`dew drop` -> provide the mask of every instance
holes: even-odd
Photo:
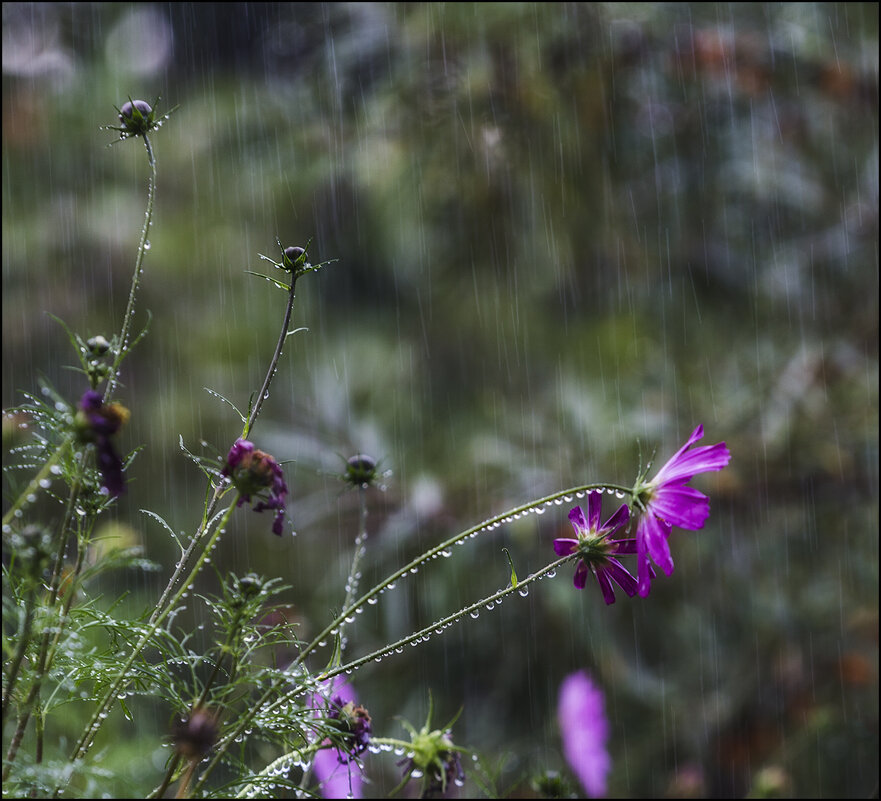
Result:
[[[151,249],[151,244],[149,240],[146,240],[144,244],[144,250],[147,251]]]

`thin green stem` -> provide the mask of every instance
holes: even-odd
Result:
[[[166,790],[173,780],[183,755],[178,752],[173,757],[162,783],[159,787],[147,796],[148,799],[153,798],[162,798]]]
[[[285,341],[289,333],[288,329],[295,299],[296,274],[292,274],[287,304],[277,344],[262,386],[251,410],[241,438],[247,439],[254,425],[266,398],[268,398],[270,385],[277,370],[278,363],[282,353]]]
[[[354,603],[346,608],[317,635],[300,653],[289,668],[296,667],[343,622],[365,604],[385,590],[390,588],[393,583],[424,563],[442,553],[452,546],[462,542],[482,532],[490,530],[530,512],[561,504],[567,499],[571,500],[591,490],[613,490],[618,493],[629,494],[630,488],[608,483],[593,483],[560,491],[517,507],[490,518],[442,542],[415,558],[372,588]]]
[[[220,499],[228,487],[220,486],[216,487],[210,500],[203,511],[203,517],[199,528],[176,564],[175,569],[158,602],[155,609],[148,622],[152,625],[160,615],[166,610],[168,599],[174,591],[174,587],[185,570],[190,560],[197,549],[209,527],[216,507]]]
[[[516,592],[523,597],[527,594],[529,586],[547,576],[551,576],[562,565],[579,557],[578,552],[557,559],[538,571],[519,581],[516,586],[509,586],[475,602],[393,643],[384,646],[364,656],[321,674],[320,680],[325,681],[344,673],[348,673],[369,662],[376,661],[399,651],[408,644],[418,644],[434,634],[441,634],[443,630],[465,617],[490,608]],[[298,694],[299,688],[281,696],[266,708],[267,713],[289,700],[291,696]]]
[[[129,295],[119,339],[119,346],[113,363],[110,377],[108,381],[104,396],[104,403],[109,402],[114,389],[118,382],[118,369],[127,352],[128,342],[137,294],[140,282],[145,254],[149,248],[148,237],[152,221],[157,173],[156,163],[151,143],[147,134],[142,134],[150,167],[146,212],[136,256],[135,266],[132,278]]]
[[[15,654],[9,668],[2,704],[2,722],[4,726],[11,698],[18,676],[19,671],[25,652],[30,641],[31,631],[35,607],[35,588],[29,589],[25,598],[25,614],[17,637],[18,641]]]
[[[346,584],[346,594],[343,606],[344,610],[350,606],[356,594],[360,578],[359,568],[361,559],[366,551],[367,529],[367,517],[366,488],[362,486],[358,488],[359,496],[359,518],[358,533],[355,540],[355,549],[349,574]],[[340,654],[345,649],[346,639],[341,636],[340,645]],[[340,634],[345,624],[345,620],[340,626]]]

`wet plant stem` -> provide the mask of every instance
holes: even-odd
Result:
[[[107,716],[109,711],[126,682],[130,668],[155,634],[159,627],[187,593],[207,560],[220,535],[224,531],[235,508],[239,497],[238,492],[236,498],[225,511],[191,571],[167,606],[153,619],[148,624],[141,637],[96,708],[90,721],[72,753],[69,761],[73,762],[85,755]],[[56,794],[61,789],[57,787]]]
[[[211,499],[206,502],[201,524],[186,549],[182,551],[181,556],[176,565],[175,569],[164,590],[148,623],[153,624],[166,609],[168,600],[174,591],[174,587],[186,569],[191,558],[198,548],[210,527],[215,508],[227,487],[220,485],[215,487]]]
[[[283,677],[272,683],[240,719],[238,725],[219,742],[215,755],[198,780],[193,792],[199,790],[225,753],[239,735],[252,724],[253,720],[270,700],[274,699],[267,709],[277,707],[280,692],[287,698],[291,693],[283,693],[284,686],[289,683],[289,673],[296,670],[315,649],[350,616],[372,599],[393,585],[395,581],[454,545],[482,532],[493,529],[505,522],[532,511],[562,504],[593,490],[612,492],[622,498],[630,495],[632,488],[610,483],[592,483],[560,491],[511,509],[488,519],[444,541],[420,555],[386,578],[346,608],[305,647],[286,669]],[[421,632],[422,636],[492,601],[493,597],[503,597],[548,573],[575,556],[571,555],[561,559],[512,587],[502,591],[434,624]],[[379,649],[369,656],[323,674],[324,679],[361,665],[378,655],[382,655],[401,645],[397,642]],[[292,694],[300,693],[303,688],[296,688]],[[418,635],[413,635],[407,642],[412,641]]]
[[[149,232],[152,222],[157,172],[155,159],[151,143],[147,134],[142,134],[150,167],[146,211],[136,256],[135,266],[132,278],[128,300],[124,315],[119,338],[118,348],[104,395],[103,402],[108,403],[118,382],[118,370],[121,363],[127,354],[128,342],[134,310],[145,254],[149,248],[148,241]]]
[[[364,656],[321,674],[320,681],[326,681],[338,675],[350,672],[371,661],[377,661],[398,651],[406,645],[417,644],[435,634],[440,634],[442,630],[471,614],[490,608],[515,592],[523,596],[527,593],[530,585],[547,576],[553,575],[560,566],[577,558],[579,554],[575,553],[560,558],[550,563],[538,571],[519,581],[516,586],[510,585],[459,610],[395,642],[384,646]],[[291,694],[281,696],[266,708],[266,713],[286,702]],[[297,688],[292,694],[299,693]]]
[[[445,551],[450,547],[464,541],[480,532],[494,528],[509,520],[531,511],[561,504],[565,498],[570,498],[594,490],[607,490],[625,494],[630,494],[630,488],[608,483],[594,483],[557,492],[514,508],[486,520],[440,543],[414,559],[376,585],[353,604],[347,607],[332,621],[305,647],[291,664],[289,669],[299,666],[312,651],[348,617],[399,579]]]
[[[356,594],[359,582],[359,570],[360,562],[366,550],[367,530],[367,516],[366,487],[358,487],[359,497],[359,518],[358,533],[355,540],[355,549],[349,574],[346,584],[346,594],[343,606],[344,610],[350,606]],[[340,654],[345,649],[346,639],[341,636],[340,645]],[[340,624],[340,632],[341,634],[346,621]]]
[[[212,516],[220,498],[228,487],[221,484],[214,488],[213,495],[206,505],[201,526],[182,555],[177,564],[175,570],[164,591],[149,622],[153,623],[157,616],[162,613],[168,598],[171,594],[174,586],[185,569],[209,525]],[[278,341],[259,394],[251,410],[241,437],[246,439],[255,424],[277,368],[288,332],[295,296],[295,278],[293,278],[290,286],[288,300]]]
[[[264,401],[268,396],[270,384],[277,370],[279,360],[282,354],[285,341],[289,333],[288,329],[295,299],[296,274],[292,274],[289,290],[288,300],[278,341],[262,386],[251,409],[242,434],[242,439],[247,439],[250,434],[262,407]]]

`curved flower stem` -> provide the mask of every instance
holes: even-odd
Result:
[[[224,530],[237,504],[238,494],[236,499],[228,508],[219,522],[191,572],[167,606],[149,622],[141,637],[97,707],[84,733],[73,750],[70,761],[75,761],[85,755],[91,745],[107,714],[128,679],[128,673],[137,658],[147,645],[160,626],[189,590],[221,534]]]
[[[325,681],[343,673],[347,673],[371,661],[377,661],[394,653],[406,645],[418,643],[434,634],[440,634],[444,629],[465,617],[497,603],[516,592],[522,596],[527,594],[529,585],[547,576],[552,576],[560,566],[577,558],[579,554],[575,553],[560,558],[550,563],[536,572],[519,581],[515,587],[511,585],[463,608],[395,642],[384,646],[362,657],[321,674],[318,680]],[[286,696],[282,695],[265,709],[268,712],[287,700]],[[290,691],[295,695],[300,689]]]
[[[288,327],[290,323],[295,296],[295,289],[297,276],[294,272],[291,277],[288,300],[278,341],[262,386],[251,410],[242,435],[242,439],[247,439],[254,425],[262,407],[264,401],[268,396],[270,384],[277,370],[278,363],[281,356],[285,341],[289,334]]]
[[[446,540],[417,557],[376,585],[355,602],[346,608],[307,645],[285,670],[285,675],[297,669],[314,650],[351,615],[371,599],[390,587],[396,580],[453,545],[535,510],[562,504],[593,490],[609,490],[622,497],[629,495],[632,488],[610,483],[592,483],[560,491],[514,508],[486,520]],[[285,682],[273,682],[241,718],[238,724],[219,744],[214,757],[202,774],[194,789],[196,793],[236,738],[251,724],[254,718],[270,700],[278,697]],[[385,646],[367,658],[334,670],[325,676],[335,675],[369,660],[400,646],[400,642]],[[501,592],[501,597],[534,581],[538,573]],[[485,599],[453,616],[455,619],[493,600]],[[575,557],[571,555],[554,562],[555,566]],[[429,632],[446,621],[445,619],[428,628]],[[548,567],[539,573],[543,575],[556,567]]]
[[[398,579],[449,548],[483,532],[494,528],[532,511],[562,504],[567,498],[571,502],[572,498],[592,490],[611,490],[617,493],[630,494],[630,488],[608,483],[593,483],[560,491],[499,514],[440,543],[414,559],[376,585],[355,602],[346,608],[313,639],[290,665],[289,669],[297,667],[322,641],[359,608],[388,588]]]
[[[126,354],[136,298],[140,280],[145,254],[148,249],[148,237],[152,220],[157,172],[155,159],[151,143],[147,134],[142,134],[147,153],[150,169],[150,176],[148,182],[148,191],[145,218],[138,247],[128,300],[119,337],[119,346],[113,363],[111,372],[104,395],[103,402],[108,403],[118,382],[118,369]]]

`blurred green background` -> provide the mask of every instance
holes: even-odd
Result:
[[[656,580],[650,597],[604,605],[595,582],[579,593],[566,574],[353,677],[379,735],[403,735],[396,714],[421,725],[431,690],[440,724],[464,707],[453,737],[480,750],[502,793],[530,796],[529,776],[544,769],[566,771],[555,721],[556,690],[565,674],[586,667],[606,693],[614,796],[878,796],[878,13],[877,4],[540,4],[8,3],[3,5],[3,407],[17,404],[42,373],[74,402],[84,391],[67,339],[48,311],[86,337],[119,331],[143,215],[148,162],[139,140],[107,146],[115,111],[129,96],[180,107],[153,139],[158,163],[156,210],[136,322],[153,313],[151,332],[125,363],[119,399],[133,411],[123,444],[144,445],[112,522],[169,568],[176,558],[169,536],[137,510],[153,509],[179,530],[193,531],[201,511],[204,481],[176,444],[224,453],[241,430],[229,409],[202,389],[208,386],[244,408],[261,381],[281,324],[285,294],[243,271],[264,269],[258,255],[312,239],[311,259],[340,261],[299,283],[293,325],[309,328],[291,339],[253,439],[287,465],[296,538],[271,536],[271,517],[240,511],[215,556],[220,569],[282,576],[294,587],[285,597],[308,638],[342,602],[357,520],[357,496],[333,477],[349,454],[366,451],[393,472],[386,491],[372,490],[363,588],[436,542],[489,516],[549,492],[597,479],[629,484],[654,451],[659,465],[703,422],[707,445],[724,439],[733,453],[729,468],[692,482],[712,497],[712,512],[704,531],[672,535],[676,573]],[[553,559],[552,540],[570,531],[565,506],[483,536],[404,582],[359,618],[349,649],[356,656],[506,585],[506,546],[522,576]],[[118,715],[103,733],[104,766],[119,772],[112,793],[158,784],[170,709],[144,703],[135,727]],[[398,781],[392,757],[369,757],[367,792],[380,797]],[[155,599],[157,575],[126,575],[98,589]]]

